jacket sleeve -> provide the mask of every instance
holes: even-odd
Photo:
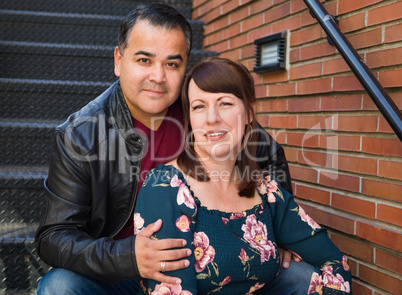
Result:
[[[308,263],[315,267],[311,280],[308,294],[351,294],[351,273],[346,258],[329,238],[325,229],[321,228],[294,200],[292,196],[288,192],[277,187],[275,180],[268,183],[267,191],[272,195],[268,199],[273,218],[275,235],[278,245],[285,247]]]
[[[156,239],[171,238],[179,238],[187,240],[186,248],[191,248],[194,238],[195,223],[197,208],[189,188],[184,184],[183,179],[176,174],[164,169],[160,170],[158,165],[158,167],[150,171],[138,195],[134,216],[134,223],[135,233],[138,234],[145,227],[161,218],[162,220],[162,228],[150,238]],[[161,289],[167,289],[176,290],[170,294],[197,294],[197,289],[196,274],[194,264],[196,258],[192,254],[189,258],[190,265],[186,268],[175,271],[167,271],[165,275],[179,277],[182,281],[182,285],[171,285],[151,280],[143,280],[142,286],[146,295],[156,290],[156,294]]]
[[[292,194],[292,190],[291,179],[287,160],[283,149],[281,145],[268,133],[258,124],[257,125],[256,131],[258,135],[257,152],[257,159],[260,168],[264,170],[274,178],[281,184],[282,188],[286,190]]]
[[[44,262],[55,268],[64,268],[91,278],[111,283],[116,283],[129,279],[139,278],[139,273],[136,264],[134,248],[135,238],[131,237],[116,241],[109,237],[95,237],[88,234],[87,227],[90,222],[92,211],[96,209],[91,206],[92,202],[91,190],[92,180],[89,171],[89,167],[85,161],[80,161],[70,152],[62,131],[59,130],[55,132],[53,149],[51,155],[50,165],[48,177],[45,181],[45,189],[46,207],[42,213],[42,218],[35,237],[35,244],[39,255]],[[100,215],[107,213],[103,211]]]

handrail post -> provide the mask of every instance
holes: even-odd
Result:
[[[311,13],[316,19],[348,65],[351,69],[389,124],[401,141],[402,141],[402,114],[388,94],[387,94],[382,86],[374,76],[370,70],[344,35],[340,30],[337,24],[318,0],[303,0],[309,9]]]

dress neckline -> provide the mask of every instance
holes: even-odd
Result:
[[[255,205],[251,208],[245,210],[241,212],[229,212],[221,211],[217,209],[210,209],[202,205],[201,202],[195,194],[191,187],[187,182],[183,173],[179,169],[174,166],[170,164],[169,165],[163,164],[158,164],[157,169],[169,170],[176,174],[179,178],[189,190],[198,208],[212,214],[220,216],[220,217],[234,220],[235,219],[241,219],[245,218],[250,215],[263,211],[266,207],[268,201],[267,194],[261,194],[257,191],[261,198],[261,202]]]

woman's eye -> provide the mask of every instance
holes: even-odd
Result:
[[[232,103],[228,102],[222,102],[221,105],[225,106],[229,106],[234,105]]]
[[[202,109],[203,107],[203,105],[197,105],[192,107],[193,110]]]

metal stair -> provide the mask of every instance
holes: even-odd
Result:
[[[118,28],[122,17],[140,3],[161,2],[172,5],[188,19],[193,29],[193,48],[190,58],[188,69],[203,58],[217,53],[202,51],[203,29],[203,22],[191,20],[192,0],[139,1],[131,0],[13,0],[0,2],[0,182],[0,294],[34,294],[38,280],[51,269],[38,258],[33,242],[34,236],[40,217],[41,212],[45,207],[42,186],[48,170],[48,161],[51,135],[55,127],[66,119],[68,115],[77,110],[100,94],[116,80],[113,69],[113,52],[117,39]]]

